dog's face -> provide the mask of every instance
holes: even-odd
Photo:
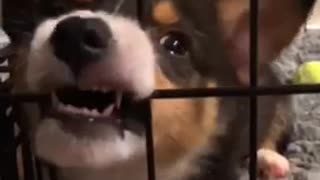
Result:
[[[31,92],[40,94],[47,93],[51,94],[51,101],[42,103],[25,103],[23,108],[26,113],[27,126],[35,152],[40,157],[61,167],[111,167],[145,156],[145,145],[144,110],[140,105],[141,100],[148,98],[155,89],[193,88],[215,86],[215,82],[224,85],[248,84],[248,37],[249,31],[248,20],[249,2],[245,0],[187,1],[154,1],[152,10],[151,25],[142,28],[135,17],[135,1],[123,0],[61,0],[45,1],[40,0],[36,7],[39,20],[30,43],[21,48],[16,69],[14,93]],[[215,120],[218,108],[216,99],[202,99],[184,100],[152,100],[152,111],[157,164],[159,168],[170,167],[191,159],[201,153],[210,149],[211,139],[215,132]],[[274,1],[262,1],[262,22],[260,34],[261,69],[291,40],[306,16],[299,1],[292,0]],[[278,23],[282,25],[278,27],[272,26]],[[284,17],[281,12],[287,12]]]
[[[18,58],[26,59],[17,66],[16,85],[15,92],[30,92],[38,94],[51,93],[51,101],[42,103],[25,103],[23,109],[28,117],[27,128],[30,134],[35,152],[38,156],[61,167],[110,167],[139,158],[144,158],[146,154],[145,145],[144,109],[140,106],[140,101],[148,97],[156,89],[203,87],[207,87],[210,83],[200,76],[199,72],[193,67],[193,57],[202,54],[193,47],[193,43],[199,44],[198,48],[208,43],[203,43],[193,35],[206,36],[192,29],[192,24],[186,20],[180,18],[172,3],[164,2],[155,2],[152,24],[142,29],[134,16],[134,12],[127,14],[126,8],[133,8],[131,1],[111,1],[107,0],[82,2],[66,1],[39,2],[38,16],[40,20],[27,47],[22,47],[23,51]],[[160,100],[152,102],[152,108],[157,164],[162,167],[168,167],[176,162],[176,160],[189,155],[193,152],[199,151],[209,144],[209,138],[214,129],[215,100],[179,100],[171,101]],[[167,21],[158,15],[164,10],[171,11],[173,17]],[[61,13],[55,11],[58,2]]]

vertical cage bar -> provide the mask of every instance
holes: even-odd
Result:
[[[27,180],[35,180],[36,176],[34,169],[34,159],[32,155],[30,147],[29,142],[24,142],[26,143],[23,143],[21,147],[22,147],[22,154],[24,170],[24,179]]]
[[[9,107],[9,103],[5,100],[1,100],[0,109],[0,145],[0,176],[3,180],[18,180],[17,160],[16,155],[16,150],[14,146],[10,146],[15,142],[14,123],[11,118],[7,117],[6,112],[7,108]]]
[[[152,121],[151,104],[151,100],[148,100],[146,103],[146,118],[145,116],[146,122],[145,126],[146,128],[146,140],[147,156],[148,180],[156,180],[155,164],[154,145],[153,134]]]
[[[36,170],[37,180],[43,180],[42,163],[41,165],[41,162],[37,159],[35,159],[35,166]]]
[[[47,164],[46,167],[47,169],[48,167],[48,171],[50,179],[51,180],[58,180],[57,171],[56,172],[56,167],[55,167],[51,165]]]
[[[259,7],[258,0],[250,0],[250,88],[252,89],[256,89],[258,82],[258,77],[257,79],[258,73],[258,68],[257,70],[258,64],[258,21]],[[258,100],[257,95],[254,90],[250,95],[250,151],[250,162],[249,169],[250,175],[249,173],[250,180],[256,180],[257,178],[257,98]]]
[[[25,140],[24,137],[28,135],[27,134],[26,135],[22,129],[20,133],[17,138],[17,139],[19,142],[20,143],[16,145],[16,150],[19,145],[21,148],[21,152],[23,171],[23,179],[26,180],[37,180],[36,177],[35,169],[34,164],[34,159],[32,154],[29,140],[26,138]],[[21,117],[17,107],[18,107],[17,102],[11,102],[12,106],[11,119],[12,122],[17,122]]]

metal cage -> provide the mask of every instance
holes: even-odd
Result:
[[[257,59],[258,5],[258,0],[250,0],[251,15],[250,26],[251,30],[250,39],[250,80],[251,86],[247,88],[221,88],[199,89],[163,90],[155,91],[151,98],[153,99],[174,98],[212,97],[248,97],[250,100],[250,121],[241,123],[250,123],[250,180],[255,180],[257,177],[257,157],[256,153],[257,147],[256,137],[257,129],[257,96],[294,94],[311,93],[316,93],[320,92],[320,85],[268,87],[257,87]],[[17,153],[17,148],[21,146],[23,159],[24,180],[41,180],[44,169],[48,171],[52,180],[56,180],[54,168],[37,160],[32,154],[28,142],[24,137],[23,132],[16,134],[15,129],[17,130],[15,109],[12,108],[14,104],[23,101],[37,101],[44,97],[33,96],[29,94],[16,96],[11,95],[9,86],[10,80],[1,81],[0,88],[0,180],[18,180]],[[150,103],[149,101],[145,102],[148,120],[146,124],[147,134],[147,153],[148,175],[148,180],[155,180],[156,175],[154,161],[152,126],[152,117]],[[27,12],[29,17],[34,15],[29,12],[11,10],[17,8],[13,3],[7,3],[4,0],[3,4],[4,18],[3,16],[4,28],[9,31],[9,35],[12,42],[19,38],[14,39],[17,35],[14,29],[15,25],[5,18],[14,18],[17,16],[24,16]],[[138,16],[142,25],[145,23],[147,24],[150,11],[151,0],[137,0]],[[235,180],[226,171],[220,172],[224,165],[221,159],[216,158],[216,169],[210,169],[210,175],[216,179],[220,180]],[[0,73],[10,73],[10,58],[13,57],[15,52],[11,51],[10,45],[0,51],[0,63],[9,60],[9,65],[0,67]],[[224,155],[225,157],[230,150],[226,144],[221,143],[222,152],[226,152]],[[32,10],[32,3],[26,3],[29,1],[20,1],[24,4],[19,6],[25,6]],[[22,24],[20,27],[29,28],[28,26]],[[233,127],[236,133],[237,125]],[[233,121],[230,126],[237,123]]]

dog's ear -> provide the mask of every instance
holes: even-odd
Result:
[[[304,22],[305,22],[314,3],[314,0],[259,0],[259,17],[258,36],[259,40],[258,43],[259,49],[258,53],[259,69],[259,75],[263,76],[265,65],[275,59],[277,55],[281,52],[281,50],[289,44]],[[250,55],[249,47],[250,25],[250,10],[249,6],[250,0],[217,0],[217,15],[224,38],[224,40],[229,58],[236,72],[238,78],[242,84],[247,85],[249,84],[249,53]]]
[[[161,2],[174,2],[175,8],[161,8],[169,11],[159,11],[161,16],[156,16],[159,20],[170,23],[180,20],[190,22],[195,32],[201,32],[202,36],[197,33],[192,34],[201,42],[197,50],[194,65],[198,71],[207,76],[216,78],[221,83],[228,81],[232,83],[226,83],[232,85],[239,82],[243,85],[249,85],[249,68],[250,50],[249,46],[250,26],[250,0],[157,0]],[[305,22],[314,4],[315,0],[255,0],[259,2],[259,25],[258,30],[259,60],[259,77],[264,78],[267,65],[279,55],[282,49],[286,47],[291,41]],[[180,17],[176,19],[176,14]]]

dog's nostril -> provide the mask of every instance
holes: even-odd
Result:
[[[78,71],[84,66],[88,63],[101,59],[107,51],[109,45],[112,38],[111,30],[104,21],[98,18],[88,18],[74,17],[70,17],[65,19],[58,23],[51,37],[50,41],[55,55],[59,60],[63,61],[70,66],[71,69]]]
[[[100,38],[96,31],[92,29],[88,29],[85,33],[84,31],[83,40],[83,42],[85,46],[87,46],[91,48],[98,49],[106,48],[107,44],[107,43],[104,39]]]

